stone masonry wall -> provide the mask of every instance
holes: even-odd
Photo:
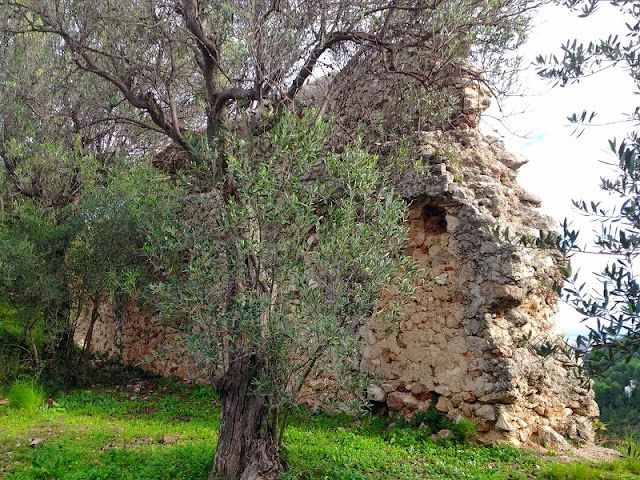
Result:
[[[155,319],[155,314],[139,306],[136,301],[129,298],[123,298],[101,309],[99,318],[95,324],[91,344],[92,351],[109,359],[127,365],[133,365],[141,367],[147,371],[167,377],[195,383],[210,383],[210,376],[206,364],[199,358],[189,353],[189,349],[183,344],[184,336],[178,328],[158,323]],[[76,341],[81,344],[84,340],[88,326],[85,321],[77,328]]]
[[[592,391],[586,390],[559,356],[540,357],[532,345],[562,340],[554,328],[557,297],[550,286],[562,282],[553,251],[524,248],[495,238],[486,227],[505,226],[513,233],[529,234],[555,228],[552,221],[538,213],[539,199],[520,188],[516,182],[517,169],[526,161],[507,152],[500,140],[483,136],[476,128],[478,117],[488,104],[488,93],[478,82],[461,82],[462,95],[460,116],[468,120],[447,131],[419,132],[420,156],[429,163],[429,172],[422,176],[411,170],[399,172],[394,180],[397,190],[410,204],[410,245],[406,250],[430,275],[430,280],[419,286],[399,322],[385,326],[371,321],[360,328],[364,343],[360,369],[371,377],[368,398],[380,406],[411,416],[433,405],[454,420],[464,417],[474,419],[484,443],[506,442],[518,445],[552,430],[578,442],[592,442],[591,420],[599,413]],[[155,323],[152,314],[142,312],[132,301],[104,311],[95,328],[92,349],[127,364],[138,364],[153,372],[190,381],[208,381],[207,368],[180,345],[181,334],[177,329]],[[162,349],[165,342],[178,348]]]
[[[432,281],[418,288],[397,327],[366,325],[361,330],[367,345],[363,352],[362,369],[376,380],[369,390],[369,398],[409,415],[432,404],[453,419],[464,417],[476,419],[481,441],[489,443],[504,441],[515,444],[525,442],[545,425],[576,441],[592,441],[591,418],[599,413],[592,393],[582,387],[560,358],[538,356],[531,345],[562,339],[554,330],[553,315],[556,310],[557,297],[550,287],[561,280],[553,252],[523,248],[495,239],[484,227],[499,224],[522,233],[537,233],[538,229],[552,230],[553,224],[535,210],[540,201],[515,184],[516,169],[524,162],[505,151],[502,142],[473,130],[443,133],[431,132],[423,135],[424,154],[431,160],[431,172],[426,183],[405,183],[404,198],[415,199],[409,217],[411,228],[409,253],[431,274]],[[444,145],[448,148],[448,155],[440,154]]]

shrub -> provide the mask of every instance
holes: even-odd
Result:
[[[7,397],[9,401],[9,405],[14,408],[25,410],[31,415],[44,403],[45,397],[44,389],[33,381],[27,380],[18,380],[13,384],[9,390]]]
[[[447,419],[443,412],[439,411],[433,405],[427,410],[416,414],[414,418],[414,426],[424,425],[429,429],[431,433],[436,433],[443,429],[448,429],[452,431],[455,441],[460,442],[468,442],[477,435],[477,429],[475,424],[471,419],[463,418],[457,423],[452,422],[451,420]]]
[[[443,429],[451,427],[451,423],[440,410],[437,410],[432,404],[428,410],[416,413],[414,417],[414,425],[418,427],[423,424],[428,427],[431,433],[436,433]]]
[[[477,435],[477,428],[473,420],[466,418],[462,418],[459,422],[454,424],[451,429],[457,442],[468,442],[472,439]]]

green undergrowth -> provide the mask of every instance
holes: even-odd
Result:
[[[214,392],[208,387],[187,387],[158,381],[148,382],[141,393],[132,393],[127,387],[119,386],[75,390],[55,397],[31,414],[25,410],[0,405],[0,477],[9,480],[51,479],[88,480],[123,479],[206,479],[212,463],[219,422],[219,409]],[[357,419],[344,415],[335,416],[317,415],[303,410],[295,413],[285,436],[283,452],[287,480],[302,479],[466,479],[489,480],[558,479],[631,479],[640,476],[640,462],[626,458],[610,464],[573,463],[558,464],[539,458],[532,452],[506,447],[484,447],[452,441],[432,442],[429,429],[420,429],[400,423],[390,424],[390,419],[365,415]]]
[[[25,411],[28,415],[32,415],[43,405],[45,398],[45,393],[43,388],[34,381],[28,380],[21,380],[19,381],[15,381],[9,389],[7,394],[7,398],[11,407],[15,409],[19,409]]]

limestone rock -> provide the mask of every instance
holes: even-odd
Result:
[[[571,448],[566,440],[566,439],[552,428],[548,426],[542,426],[538,432],[538,436],[543,445],[552,448]]]
[[[387,394],[381,386],[373,385],[367,388],[367,398],[372,401],[379,402],[383,402],[387,399]]]
[[[166,434],[168,435],[163,435],[162,440],[161,438],[161,443],[166,444],[171,444],[176,443],[179,439],[180,437],[177,435],[172,435]]]
[[[44,442],[46,440],[43,438],[35,438],[31,440],[29,445],[30,445],[31,448],[35,448]]]
[[[405,405],[404,400],[404,394],[399,392],[391,392],[387,397],[387,406],[392,410],[399,411],[403,409]]]
[[[475,411],[475,415],[480,418],[490,422],[496,420],[496,415],[494,407],[490,405],[483,405]]]
[[[496,424],[496,428],[509,432],[517,429],[517,424],[516,419],[512,417],[507,413],[501,412],[497,418]]]

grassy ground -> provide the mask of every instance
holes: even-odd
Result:
[[[0,407],[0,476],[8,480],[49,479],[206,479],[212,461],[217,434],[219,412],[213,391],[205,386],[188,388],[167,383],[146,382],[139,394],[122,387],[114,387],[77,390],[57,397],[54,403],[44,405],[33,413],[5,405]],[[634,479],[640,477],[640,461],[625,459],[609,464],[574,463],[560,464],[538,458],[534,453],[503,447],[484,448],[477,446],[447,443],[437,444],[430,440],[428,431],[399,426],[388,428],[388,420],[383,419],[318,416],[303,411],[296,414],[285,436],[286,479],[474,479],[482,480],[515,479]],[[43,440],[33,448],[30,444],[35,438]]]

